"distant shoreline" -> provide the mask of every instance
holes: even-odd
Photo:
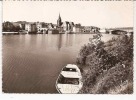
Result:
[[[21,34],[27,34],[27,32],[2,32],[2,35],[8,35]]]
[[[4,33],[8,33],[6,34],[11,33],[20,33],[18,32],[1,32]]]
[[[7,35],[18,34],[47,34],[45,33],[32,32],[2,32],[3,35]],[[59,33],[47,33],[50,34],[96,34],[98,33],[88,32],[72,32],[68,33],[63,32]]]

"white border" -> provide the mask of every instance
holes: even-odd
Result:
[[[89,100],[95,100],[93,99],[98,100],[134,100],[134,97],[136,100],[136,91],[135,93],[136,87],[136,73],[134,73],[134,93],[131,95],[106,95],[108,94],[104,95],[98,95],[94,94],[96,95],[90,94],[75,94],[77,95],[73,94],[3,94],[1,90],[0,93],[0,100],[10,100],[8,99],[15,100],[25,100],[23,99],[32,100],[30,99],[37,100],[46,100],[50,99],[57,100],[55,99],[62,100],[87,100],[91,99]],[[135,53],[136,55],[136,50],[135,52],[136,46],[136,17],[134,17],[134,55]],[[3,24],[0,24],[0,54],[2,58],[2,41],[1,43],[2,39],[2,27],[1,25]],[[2,3],[0,0],[0,23],[2,23]],[[0,78],[1,80],[2,78],[2,60],[0,57]],[[136,2],[134,2],[134,16],[136,16]],[[136,72],[136,67],[135,69],[136,62],[135,55],[134,56],[134,72]],[[2,82],[0,79],[0,89],[2,90]]]

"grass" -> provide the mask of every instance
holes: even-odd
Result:
[[[79,93],[83,93],[102,94],[129,94],[133,93],[133,37],[132,35],[129,37],[125,35],[122,35],[117,38],[114,38],[109,41],[105,43],[102,40],[101,42],[100,37],[98,36],[93,36],[96,37],[89,40],[93,40],[93,42],[91,41],[86,45],[83,46],[80,51],[79,55],[77,59],[77,63],[80,67],[81,70],[82,68],[83,82],[83,86]]]

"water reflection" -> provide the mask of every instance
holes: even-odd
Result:
[[[80,43],[81,41],[76,41],[77,39],[76,40],[76,35],[74,34],[53,34],[55,35],[49,34],[45,34],[41,35],[41,34],[36,35],[32,35],[26,34],[28,35],[19,35],[19,42],[28,48],[35,49],[40,48],[46,50],[48,48],[54,48],[56,50],[60,51],[62,47],[68,47],[73,46],[78,42]],[[36,48],[30,48],[33,47],[34,44]]]
[[[3,41],[2,39],[3,49],[3,55],[2,53],[3,59],[2,57],[3,64],[2,68],[3,72],[3,90],[4,92],[15,93],[57,93],[57,91],[55,87],[55,83],[58,76],[62,67],[69,63],[74,64],[76,60],[76,56],[77,56],[82,45],[83,45],[89,42],[89,38],[93,36],[90,34],[43,34],[31,35],[27,34],[25,35],[3,35]],[[103,40],[107,41],[113,37],[112,35],[105,35],[104,37],[103,35]]]
[[[57,39],[58,43],[58,49],[60,52],[60,50],[62,46],[62,35],[60,33],[58,36],[58,41]]]

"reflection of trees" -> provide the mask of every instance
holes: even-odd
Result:
[[[62,46],[62,34],[59,34],[58,43],[58,50],[60,50]]]

